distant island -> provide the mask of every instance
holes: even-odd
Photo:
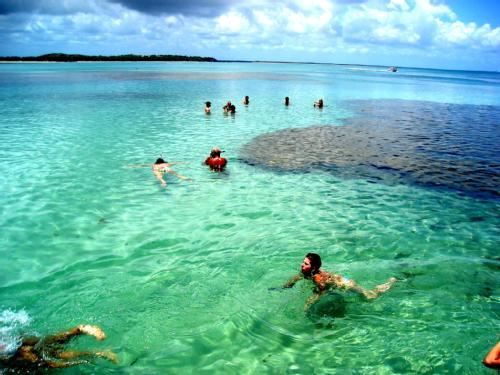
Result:
[[[91,61],[185,61],[208,62],[215,62],[219,61],[212,57],[187,56],[179,55],[137,55],[131,54],[110,56],[96,55],[68,54],[60,53],[52,53],[34,57],[32,56],[27,57],[9,56],[0,57],[0,61],[13,62],[68,62]]]

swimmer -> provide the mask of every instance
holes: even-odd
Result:
[[[323,103],[323,99],[320,99],[316,102],[314,102],[314,107],[321,108],[319,109],[323,108],[324,104]]]
[[[13,347],[6,351],[7,344],[0,342],[0,367],[4,367],[26,371],[42,368],[65,368],[89,362],[84,358],[103,358],[114,363],[118,363],[118,358],[116,354],[110,350],[98,351],[84,351],[66,350],[62,347],[73,338],[80,335],[84,334],[92,336],[101,341],[105,339],[105,334],[100,327],[89,325],[80,325],[64,332],[44,337],[24,337],[19,339],[17,347]]]
[[[209,101],[208,100],[205,104],[205,114],[210,114],[211,112],[211,102]]]
[[[290,104],[289,98],[288,96],[286,97],[285,98],[284,102],[285,106],[289,106]]]
[[[294,286],[296,282],[300,281],[301,279],[312,280],[315,286],[314,293],[307,301],[304,307],[305,311],[315,302],[319,300],[329,289],[334,289],[351,290],[363,296],[367,299],[372,299],[376,298],[382,293],[387,291],[397,280],[393,276],[385,283],[377,286],[372,290],[367,290],[358,285],[352,280],[339,274],[330,273],[326,271],[320,270],[321,264],[321,259],[319,255],[314,253],[308,253],[303,260],[301,267],[301,272],[289,280],[282,288],[290,288]]]
[[[497,342],[497,343],[490,351],[485,357],[483,360],[483,364],[487,367],[492,369],[496,369],[500,370],[500,341]]]
[[[182,180],[186,180],[190,181],[189,178],[179,174],[170,168],[172,165],[179,164],[185,164],[181,162],[167,162],[162,158],[158,158],[154,164],[147,164],[129,165],[128,167],[134,168],[138,167],[142,167],[151,166],[154,175],[158,180],[160,182],[161,186],[166,187],[167,183],[163,177],[165,173],[173,175]]]
[[[228,101],[224,107],[223,108],[224,113],[226,113],[230,112],[232,104],[231,101]]]
[[[242,102],[244,105],[248,105],[249,103],[249,96],[245,96]]]
[[[227,159],[220,156],[222,152],[220,148],[214,147],[211,151],[210,156],[206,158],[204,164],[209,166],[211,170],[221,172],[223,171],[227,163]]]
[[[229,113],[234,114],[236,113],[236,110],[235,105],[231,105],[229,109]]]

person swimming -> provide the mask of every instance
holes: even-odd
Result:
[[[294,287],[295,283],[303,279],[312,280],[315,286],[314,293],[307,301],[304,307],[305,311],[315,302],[319,300],[329,289],[334,289],[351,290],[363,296],[367,299],[372,299],[376,298],[382,293],[386,292],[397,280],[393,276],[385,283],[377,286],[372,290],[365,289],[355,283],[355,281],[339,274],[331,273],[320,269],[322,263],[319,255],[315,253],[308,253],[303,260],[300,273],[296,275],[283,285],[283,288],[289,288]]]
[[[171,169],[170,167],[175,164],[180,164],[178,163],[170,163],[166,161],[162,158],[158,158],[154,164],[152,166],[153,173],[155,176],[160,182],[161,186],[167,187],[167,184],[163,177],[165,173],[167,173],[173,175],[182,180],[189,180],[188,178],[184,176],[179,174]]]
[[[108,350],[100,351],[83,351],[67,350],[62,346],[75,337],[84,334],[92,336],[101,341],[105,339],[105,334],[100,327],[89,325],[80,325],[63,332],[43,337],[18,337],[15,346],[9,346],[4,342],[0,342],[0,365],[8,369],[15,369],[26,372],[43,368],[63,368],[88,363],[86,359],[93,358],[103,358],[115,363],[118,363],[118,356],[113,352]]]
[[[285,98],[284,102],[285,106],[289,106],[290,104],[289,98],[288,96],[286,97]]]
[[[128,167],[130,168],[147,167],[151,166],[154,175],[158,180],[160,182],[161,186],[166,187],[167,183],[164,178],[164,174],[167,173],[173,175],[182,180],[190,180],[189,178],[182,175],[178,173],[171,169],[171,166],[177,164],[185,164],[181,162],[167,162],[161,157],[156,160],[154,164],[145,164],[129,165]]]
[[[211,102],[209,101],[208,100],[205,104],[205,114],[210,114],[211,112]]]
[[[244,105],[249,105],[249,96],[245,96],[242,102]]]

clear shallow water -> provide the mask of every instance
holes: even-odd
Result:
[[[31,319],[22,330],[44,334],[85,322],[101,325],[109,337],[101,344],[82,337],[72,347],[111,348],[118,353],[121,363],[117,366],[96,360],[95,364],[63,371],[67,373],[358,373],[490,373],[479,362],[498,337],[500,306],[498,290],[500,270],[498,201],[407,183],[382,184],[361,178],[345,178],[330,171],[295,173],[260,169],[239,160],[240,149],[258,135],[283,129],[354,122],[357,110],[348,101],[357,100],[402,99],[475,106],[500,106],[499,74],[409,69],[390,74],[375,67],[285,64],[115,63],[89,64],[12,64],[0,66],[0,310],[25,311]],[[351,295],[328,297],[308,315],[302,309],[312,287],[303,283],[290,290],[269,292],[296,272],[305,253],[314,250],[322,255],[325,269],[344,273],[369,288],[393,276],[406,279],[376,301],[365,302]],[[151,162],[161,153],[167,160],[188,162],[173,169],[193,179],[191,184],[168,177],[169,188],[161,189],[148,168],[130,169],[126,165]],[[214,144],[223,148],[230,161],[227,173],[216,175],[200,165]],[[224,116],[221,109],[228,99],[237,105],[236,116]],[[314,110],[312,102],[323,96],[327,105],[322,111]],[[203,115],[203,102],[212,100],[213,115]],[[498,138],[498,126],[490,125],[491,139]],[[250,107],[240,104],[244,95],[250,95]],[[293,104],[287,109],[281,103],[287,95]]]

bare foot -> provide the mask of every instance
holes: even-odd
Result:
[[[385,283],[377,286],[376,289],[379,293],[382,293],[390,289],[390,288],[397,280],[396,278],[392,277]]]
[[[101,341],[105,339],[105,334],[102,330],[102,329],[96,326],[88,325],[81,325],[78,327],[81,332],[95,337],[97,340]]]
[[[96,355],[100,357],[104,358],[116,364],[117,362],[118,364],[118,357],[115,353],[110,350],[106,350],[104,351],[96,352]]]

